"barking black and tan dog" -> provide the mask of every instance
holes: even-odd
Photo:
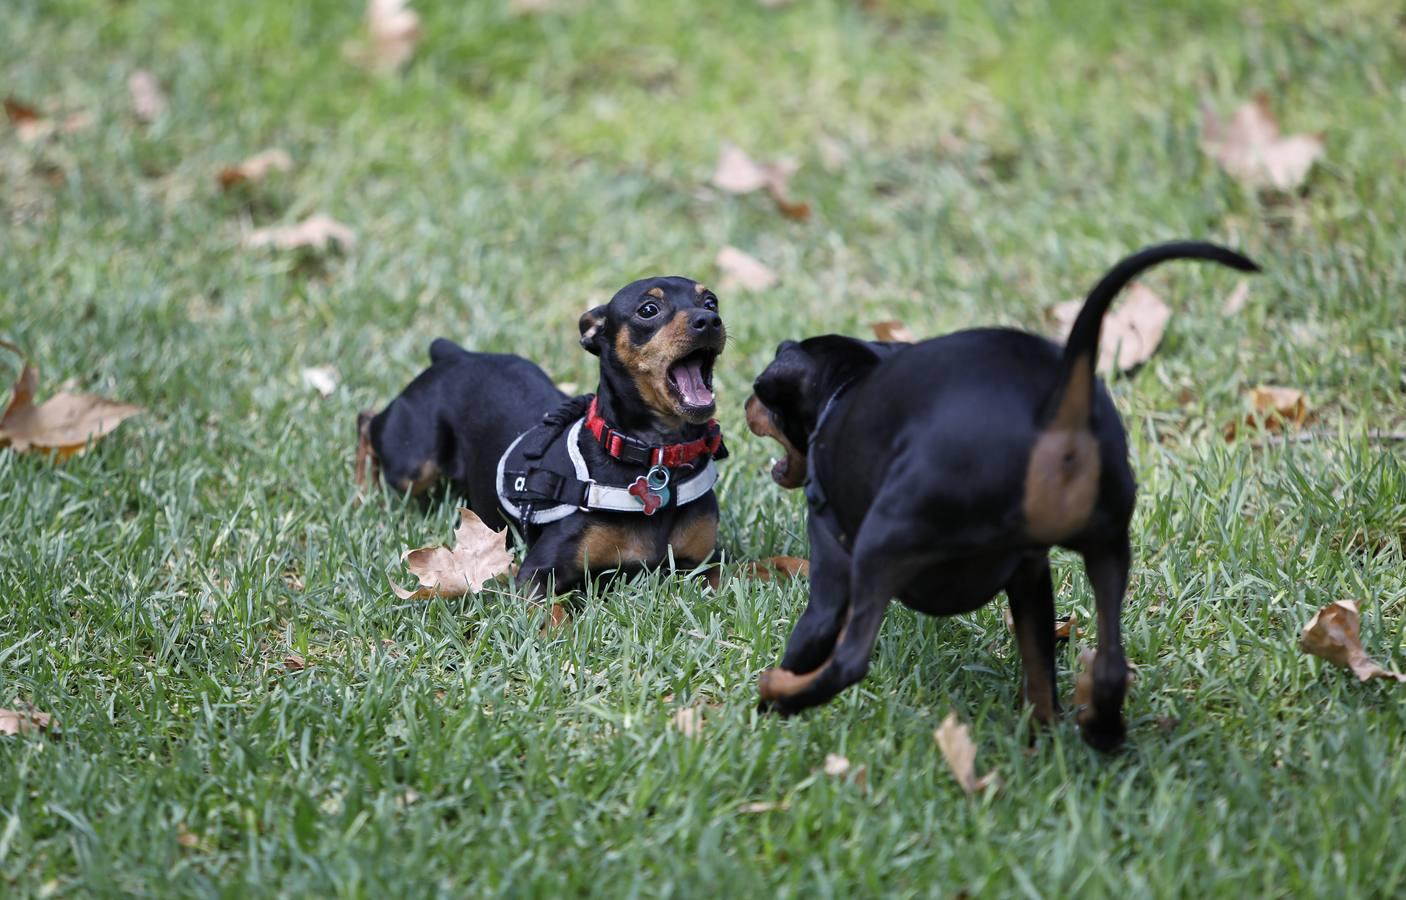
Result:
[[[566,591],[578,586],[588,571],[636,570],[658,566],[671,558],[680,568],[700,565],[714,553],[718,518],[715,460],[725,456],[714,414],[713,366],[727,339],[715,294],[703,285],[683,277],[655,277],[634,282],[579,318],[580,345],[600,359],[599,389],[592,397],[568,398],[537,365],[518,356],[469,352],[442,338],[430,345],[431,364],[383,412],[361,414],[358,482],[366,480],[366,463],[378,463],[387,483],[397,490],[418,495],[447,480],[481,519],[496,529],[509,520],[529,546],[517,583],[527,591]]]
[[[771,473],[783,488],[806,487],[812,568],[810,602],[792,632],[780,667],[763,672],[759,685],[764,709],[790,714],[824,702],[865,676],[882,619],[891,597],[929,615],[954,615],[977,609],[1003,590],[1009,599],[1025,675],[1025,696],[1040,723],[1057,717],[1050,547],[1067,547],[1082,554],[1095,596],[1099,634],[1088,705],[1078,713],[1082,735],[1093,747],[1112,749],[1125,735],[1122,707],[1128,674],[1120,633],[1120,610],[1129,572],[1129,526],[1136,491],[1123,429],[1109,393],[1094,375],[1102,318],[1119,291],[1145,268],[1172,259],[1206,259],[1248,272],[1258,268],[1246,257],[1210,243],[1182,242],[1152,246],[1118,263],[1090,293],[1063,348],[1031,333],[1002,329],[967,330],[909,346],[869,342],[833,335],[780,344],[775,359],[756,380],[746,413],[752,432],[778,440],[785,452]]]

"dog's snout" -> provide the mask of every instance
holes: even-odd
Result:
[[[722,323],[720,315],[716,312],[708,310],[702,310],[694,313],[691,319],[690,324],[692,329],[699,332],[717,331],[721,329]]]

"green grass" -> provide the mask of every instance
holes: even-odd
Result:
[[[1243,3],[905,2],[572,3],[544,17],[510,18],[501,2],[420,0],[427,40],[400,77],[374,79],[343,59],[361,11],[345,1],[8,0],[0,29],[2,91],[56,112],[92,111],[91,130],[32,146],[0,124],[0,334],[30,349],[50,390],[65,381],[150,410],[66,465],[0,451],[0,707],[26,700],[59,716],[61,735],[0,738],[0,895],[557,895],[1390,896],[1406,892],[1406,686],[1358,682],[1296,650],[1297,630],[1323,602],[1359,599],[1368,649],[1383,663],[1406,667],[1406,472],[1400,448],[1367,443],[1366,430],[1406,428],[1406,206],[1405,36],[1392,3]],[[541,637],[542,612],[500,590],[456,601],[397,602],[386,584],[401,549],[448,538],[454,514],[380,500],[355,507],[350,475],[355,411],[388,400],[422,365],[433,336],[533,356],[560,380],[590,385],[592,360],[575,346],[575,317],[631,278],[668,271],[718,284],[714,253],[732,242],[776,267],[782,284],[763,294],[722,293],[732,343],[719,368],[723,418],[734,454],[721,485],[723,541],[734,558],[805,552],[800,500],[769,485],[766,446],[744,432],[740,403],[776,341],[900,316],[920,335],[988,322],[1047,329],[1046,308],[1083,292],[1112,261],[1138,245],[1188,235],[1239,245],[1266,266],[1242,315],[1220,315],[1233,277],[1187,264],[1149,277],[1176,312],[1160,354],[1134,378],[1115,383],[1141,485],[1125,637],[1137,666],[1126,753],[1094,755],[1066,721],[1028,752],[1017,657],[997,605],[947,621],[891,612],[868,680],[825,708],[789,722],[755,717],[755,675],[778,658],[806,586],[732,581],[719,594],[666,574],[593,592],[567,632]],[[1199,102],[1230,106],[1263,88],[1289,131],[1324,131],[1329,154],[1301,198],[1258,198],[1226,179],[1198,152]],[[801,161],[793,192],[816,207],[810,223],[785,222],[763,199],[701,192],[722,140]],[[1329,438],[1288,448],[1224,444],[1218,431],[1261,381],[1304,388]],[[319,209],[353,225],[361,240],[351,253],[318,259],[242,250],[244,231]],[[968,799],[944,769],[931,731],[955,709],[1006,787]],[[276,144],[292,151],[299,167],[238,199],[214,187],[217,167]],[[124,81],[139,66],[155,71],[171,94],[166,116],[146,129],[130,120]],[[1076,559],[1059,557],[1059,609],[1091,619],[1091,596]],[[299,383],[302,366],[335,363],[344,386],[325,402]],[[667,724],[678,705],[708,704],[702,737],[690,740]],[[868,768],[864,785],[818,772],[831,751]],[[848,162],[827,172],[820,139],[844,146]],[[1070,699],[1075,647],[1061,656],[1061,694]]]

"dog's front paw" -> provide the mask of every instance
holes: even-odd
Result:
[[[757,708],[758,713],[789,717],[800,711],[786,702],[782,686],[793,674],[784,669],[775,668],[764,670],[758,678],[758,690],[760,698]]]

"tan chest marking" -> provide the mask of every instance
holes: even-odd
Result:
[[[607,524],[588,525],[584,531],[577,550],[577,563],[582,569],[605,570],[628,564],[649,564],[657,561],[659,554],[656,549],[657,530],[645,525],[638,526]]]
[[[716,548],[718,521],[716,514],[711,513],[692,516],[685,521],[676,524],[669,536],[669,543],[673,550],[675,560],[679,562],[699,563],[709,558]]]

